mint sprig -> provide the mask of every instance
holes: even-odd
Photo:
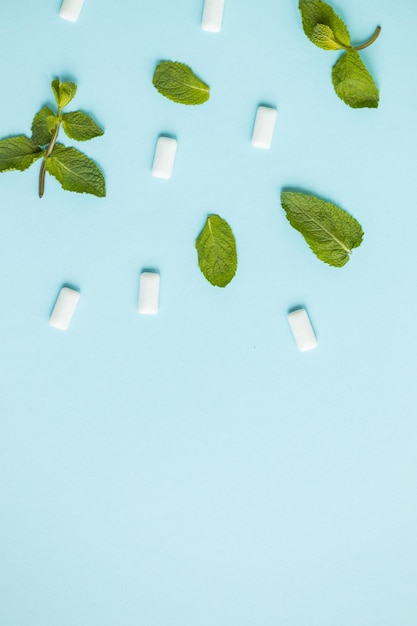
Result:
[[[227,222],[218,215],[213,214],[208,216],[205,225],[196,240],[196,247],[198,255],[198,263],[201,271],[205,277],[213,286],[224,287],[231,282],[236,272],[237,266],[236,242],[231,228]]]
[[[339,207],[316,196],[300,192],[284,191],[281,194],[281,203],[286,213],[287,218],[291,225],[302,234],[306,242],[317,257],[324,262],[335,267],[342,267],[349,261],[352,250],[361,244],[363,237],[363,231],[361,225],[350,215]]]
[[[51,85],[57,107],[56,113],[48,106],[43,106],[34,117],[32,123],[32,135],[30,139],[24,135],[0,140],[0,172],[4,171],[17,170],[23,171],[32,165],[39,158],[43,157],[39,178],[39,197],[43,197],[46,172],[54,176],[65,190],[81,193],[88,193],[102,198],[106,195],[105,182],[103,173],[93,160],[74,148],[67,148],[57,142],[58,137],[61,126],[68,137],[80,141],[84,141],[102,135],[103,131],[89,115],[80,111],[63,113],[63,109],[69,104],[76,95],[77,87],[73,82],[60,83],[59,79],[54,79]]]
[[[155,70],[152,83],[155,87],[163,96],[176,102],[187,105],[200,105],[204,103],[209,99],[210,93],[210,88],[207,84],[197,77],[189,66],[183,63],[168,61],[161,61],[157,66]]]
[[[378,26],[373,35],[365,42],[359,45],[352,45],[349,32],[343,21],[335,12],[331,6],[320,0],[299,0],[299,9],[301,14],[303,29],[308,38],[317,46],[325,50],[341,50],[345,51],[333,68],[332,77],[334,87],[337,94],[344,102],[353,108],[377,108],[379,101],[379,92],[372,77],[361,60],[358,51],[368,47],[377,39],[382,29]]]

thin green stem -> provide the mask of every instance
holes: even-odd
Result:
[[[374,33],[369,40],[368,40],[362,44],[357,46],[352,46],[352,49],[357,50],[361,50],[366,48],[370,46],[378,37],[381,31],[381,27],[379,26],[378,25]]]
[[[50,142],[46,150],[41,166],[39,178],[39,197],[42,198],[44,193],[45,182],[46,166],[46,161],[51,154],[55,146],[58,136],[61,123],[61,110],[62,109],[58,108],[58,121],[55,128]]]

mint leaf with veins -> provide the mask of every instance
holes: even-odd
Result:
[[[43,155],[43,150],[34,144],[28,137],[23,135],[19,136],[0,140],[0,172],[15,170],[23,171],[29,167]]]
[[[325,201],[313,195],[298,192],[282,191],[281,196],[281,203],[286,213],[287,219],[294,228],[300,232],[311,249],[318,258],[328,264],[335,267],[342,267],[349,261],[352,250],[361,244],[363,237],[363,231],[361,225],[350,215],[335,204]]]
[[[224,288],[233,278],[236,272],[237,266],[236,242],[231,228],[227,222],[218,215],[213,214],[208,216],[206,223],[196,240],[196,247],[198,255],[198,263],[201,271],[205,277],[212,285]]]
[[[176,102],[187,105],[199,105],[204,103],[209,99],[210,93],[210,87],[193,73],[192,69],[185,64],[179,62],[163,61],[156,66],[152,82],[155,87],[163,96]]]
[[[61,144],[56,144],[50,156],[46,161],[46,171],[55,177],[64,189],[80,193],[87,193],[102,197],[106,195],[105,186],[105,182],[103,174],[97,165],[83,153],[71,147],[66,147]]]
[[[31,129],[32,131],[32,135],[31,139],[34,144],[38,146],[43,146],[47,144],[51,141],[54,130],[58,120],[52,110],[45,105],[35,116],[33,120]]]
[[[62,127],[67,136],[78,141],[85,141],[102,135],[105,133],[88,114],[80,111],[74,111],[76,112],[64,113],[62,115]]]
[[[317,46],[326,50],[335,50],[342,49],[346,51],[335,64],[332,74],[333,85],[337,94],[345,103],[354,108],[361,108],[365,107],[377,108],[379,100],[379,93],[372,77],[365,67],[357,52],[371,45],[377,38],[381,30],[379,25],[369,40],[359,45],[353,46],[350,39],[350,35],[344,22],[335,12],[331,6],[321,0],[299,0],[299,9],[301,14],[303,29],[308,38]]]

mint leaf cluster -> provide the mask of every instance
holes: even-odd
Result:
[[[299,192],[283,191],[281,195],[281,203],[286,213],[287,219],[294,228],[302,234],[306,242],[317,257],[324,262],[335,267],[342,267],[349,261],[352,250],[361,244],[363,237],[363,231],[361,225],[350,215],[339,207],[316,196]]]
[[[153,78],[153,84],[158,91],[167,98],[175,102],[186,105],[200,105],[206,102],[210,96],[210,87],[198,77],[197,77],[189,66],[183,63],[170,61],[161,61],[156,67]]]
[[[320,0],[299,0],[299,6],[304,31],[308,38],[317,46],[325,50],[345,50],[342,55],[335,64],[332,71],[332,82],[337,95],[347,104],[353,108],[377,108],[379,103],[379,91],[371,75],[366,68],[360,57],[358,51],[370,46],[377,38],[381,29],[379,25],[370,39],[364,43],[356,46],[351,45],[350,35],[346,26],[342,20],[335,12],[331,6]]]
[[[36,161],[42,157],[39,179],[39,197],[43,196],[44,192],[46,172],[55,177],[65,190],[81,193],[86,193],[102,197],[106,196],[105,181],[104,176],[97,164],[80,151],[72,147],[67,147],[57,142],[59,131],[61,126],[68,137],[77,141],[85,141],[102,135],[105,133],[88,114],[78,111],[64,113],[63,109],[76,97],[77,85],[71,81],[62,83],[56,78],[51,85],[57,107],[55,112],[46,105],[34,116],[31,128],[32,132],[31,139],[24,135],[0,140],[0,172],[15,170],[24,171]]]

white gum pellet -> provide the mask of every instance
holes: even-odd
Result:
[[[257,110],[252,137],[252,146],[264,149],[268,149],[271,147],[277,115],[276,109],[264,106],[259,106]]]
[[[60,291],[53,310],[50,316],[49,323],[52,327],[61,330],[67,330],[69,326],[79,301],[80,295],[78,291],[64,286]]]
[[[152,170],[152,176],[160,178],[167,179],[171,178],[176,156],[177,146],[177,140],[172,138],[160,136],[157,141],[153,163]]]
[[[139,293],[138,312],[141,314],[149,314],[154,315],[158,313],[159,301],[160,275],[156,272],[142,272],[140,276],[139,289]]]
[[[77,21],[84,3],[84,0],[63,0],[63,2],[60,9],[59,16],[63,19],[73,22]]]
[[[224,0],[205,0],[202,18],[201,26],[202,30],[210,32],[220,32],[222,24],[224,5]]]
[[[311,324],[307,311],[304,309],[298,309],[288,314],[288,321],[298,348],[302,352],[308,351],[317,347],[317,339]]]

